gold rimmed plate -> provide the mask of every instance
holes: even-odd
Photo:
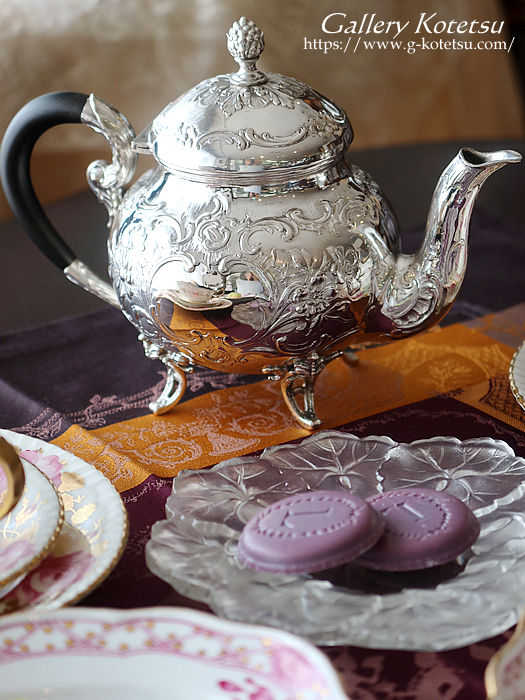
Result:
[[[509,379],[512,392],[516,400],[523,409],[525,409],[525,342],[520,345],[512,359],[509,370]]]
[[[25,475],[25,485],[19,501],[10,513],[0,521],[0,595],[4,595],[9,590],[8,585],[36,567],[52,549],[60,533],[64,520],[64,511],[62,500],[51,481],[37,468],[27,461],[21,459]]]
[[[26,575],[18,585],[0,600],[0,615],[30,608],[55,609],[77,601],[94,589],[110,572],[119,560],[126,542],[128,529],[128,520],[121,498],[109,480],[98,470],[74,455],[44,441],[7,430],[0,430],[0,434],[16,448],[20,457],[36,467],[46,475],[62,499],[64,510],[64,524],[50,552],[40,564]]]
[[[491,659],[486,669],[485,676],[485,682],[488,700],[519,700],[524,697],[525,687],[525,612],[521,618],[511,639],[502,646]]]

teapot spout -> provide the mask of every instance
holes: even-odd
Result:
[[[399,255],[390,288],[382,302],[382,313],[390,322],[389,337],[399,337],[421,331],[435,324],[444,316],[457,296],[466,271],[469,224],[474,203],[482,185],[490,175],[508,163],[521,162],[521,156],[517,151],[505,150],[490,152],[481,152],[468,148],[463,148],[444,170],[435,188],[428,216],[424,240],[419,251],[413,256]]]

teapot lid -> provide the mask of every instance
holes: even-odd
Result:
[[[264,48],[264,34],[252,21],[243,17],[227,32],[227,45],[230,53],[240,66],[236,73],[219,75],[201,82],[166,107],[131,143],[134,151],[153,155],[159,163],[169,171],[197,181],[215,184],[222,179],[231,184],[282,182],[309,177],[321,172],[341,157],[352,141],[353,132],[345,112],[314,89],[295,79],[278,74],[261,72],[255,65]]]

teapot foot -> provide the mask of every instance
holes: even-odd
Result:
[[[151,359],[157,359],[163,362],[167,370],[167,374],[165,384],[160,396],[149,404],[149,408],[152,413],[156,415],[161,415],[169,411],[181,400],[186,388],[186,374],[193,372],[193,365],[190,360],[180,353],[169,353],[147,339],[142,334],[138,337],[143,343],[145,355]]]
[[[315,383],[319,374],[329,362],[342,355],[342,351],[338,351],[326,356],[321,357],[315,351],[305,357],[293,357],[281,366],[268,366],[263,368],[263,372],[269,380],[281,380],[281,391],[285,402],[292,415],[306,429],[313,430],[321,426],[321,421],[315,413],[314,396]]]

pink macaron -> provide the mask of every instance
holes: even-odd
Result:
[[[367,499],[368,503],[380,514],[384,522],[384,532],[376,544],[361,555],[356,563],[361,566],[383,571],[407,571],[427,568],[450,562],[471,547],[479,535],[480,526],[476,517],[464,503],[450,494],[422,488],[408,488],[382,493]]]
[[[344,491],[325,491],[321,490],[295,494],[266,507],[246,524],[239,539],[237,554],[239,562],[257,571],[286,574],[304,573],[324,570],[342,564],[359,556],[373,546],[381,536],[383,529],[382,518],[375,509],[364,500]]]

